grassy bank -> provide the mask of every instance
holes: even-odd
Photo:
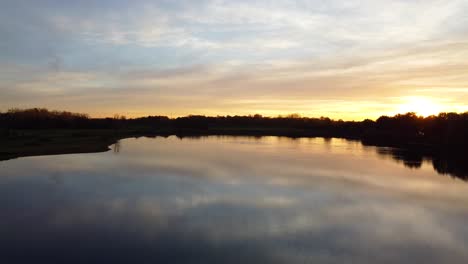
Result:
[[[135,129],[38,129],[10,130],[0,137],[0,160],[4,160],[28,156],[50,155],[61,154],[86,153],[103,152],[109,150],[109,146],[124,138],[147,136],[164,136],[175,135],[179,137],[187,137],[217,135],[248,136],[281,136],[294,138],[301,137],[321,137],[332,138],[330,137],[360,140],[366,143],[362,138],[352,134],[332,132],[324,130],[287,129],[277,128],[214,128],[210,129],[165,129],[161,130]],[[374,142],[367,145],[386,145],[381,142]],[[431,149],[430,145],[423,148]]]
[[[179,137],[216,135],[263,136],[278,136],[299,137],[326,136],[325,133],[312,133],[304,130],[278,129],[266,129],[256,128],[242,129],[244,128],[232,129],[223,129],[201,130],[191,129],[151,130],[107,129],[36,129],[10,130],[0,137],[0,160],[6,160],[21,157],[47,155],[103,152],[109,150],[109,146],[121,139],[133,137],[148,136],[164,136],[175,135]]]
[[[4,160],[28,156],[49,155],[60,154],[83,153],[103,152],[109,150],[109,146],[113,144],[118,140],[124,138],[138,135],[137,131],[127,130],[101,129],[103,130],[17,130],[9,131],[8,135],[4,136],[0,138],[0,160]]]

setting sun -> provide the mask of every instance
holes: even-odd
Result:
[[[285,264],[314,263],[387,263],[410,264],[468,263],[468,154],[468,0],[279,0],[105,0],[0,0],[0,213],[0,264],[61,263],[246,263]]]
[[[442,112],[442,105],[429,98],[425,97],[405,97],[402,104],[398,107],[397,113],[404,113],[413,112],[418,115],[426,117],[432,115],[436,115]]]

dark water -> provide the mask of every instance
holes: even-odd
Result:
[[[437,173],[431,160],[418,160],[416,166],[407,159],[398,159],[392,150],[363,146],[359,143],[338,139],[307,139],[227,137],[213,137],[197,139],[145,138],[123,140],[108,153],[66,155],[22,158],[0,163],[0,263],[10,264],[19,263],[468,263],[468,182]]]

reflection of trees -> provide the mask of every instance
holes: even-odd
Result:
[[[468,157],[462,153],[457,152],[453,153],[437,153],[433,154],[425,152],[422,150],[394,148],[384,148],[378,147],[377,152],[379,155],[392,157],[393,160],[403,163],[405,167],[416,169],[422,168],[423,159],[431,160],[434,170],[441,175],[447,175],[467,181],[468,181]]]
[[[113,148],[113,152],[117,154],[120,153],[121,147],[121,143],[122,142],[118,141],[114,144]]]
[[[464,154],[455,155],[445,155],[438,156],[433,158],[433,166],[436,171],[440,174],[449,175],[453,177],[459,178],[463,180],[468,181],[468,158]]]
[[[423,160],[423,156],[422,154],[415,151],[412,151],[400,149],[395,149],[392,151],[392,155],[395,160],[399,160],[402,161],[405,166],[409,168],[421,168],[422,166]]]

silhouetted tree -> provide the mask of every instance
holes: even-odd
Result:
[[[392,117],[382,116],[375,121],[367,119],[362,122],[335,120],[326,117],[314,118],[301,117],[297,114],[275,117],[265,117],[258,114],[247,116],[220,116],[212,117],[200,115],[193,115],[172,119],[165,116],[152,116],[128,119],[118,114],[112,118],[91,118],[85,114],[80,114],[63,111],[51,111],[41,108],[32,109],[12,109],[0,114],[0,135],[7,135],[11,129],[91,129],[99,128],[128,129],[138,129],[154,131],[177,131],[177,133],[215,133],[219,134],[240,133],[260,135],[266,133],[293,136],[317,136],[355,138],[360,139],[366,144],[397,146],[420,145],[432,145],[459,148],[468,146],[468,113],[442,113],[437,116],[420,117],[413,113],[399,114]]]

